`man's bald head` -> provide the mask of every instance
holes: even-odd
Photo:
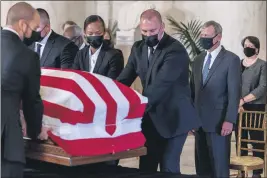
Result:
[[[45,9],[39,8],[35,9],[37,10],[39,14],[41,19],[41,24],[42,22],[45,26],[46,25],[50,24],[50,18],[48,13]]]
[[[17,32],[21,40],[25,39],[26,38],[31,38],[32,36],[33,31],[36,31],[39,26],[40,22],[40,17],[37,11],[29,4],[25,2],[21,2],[14,4],[9,10],[7,16],[6,25],[10,28],[11,28]]]
[[[140,18],[141,22],[143,20],[150,20],[154,18],[156,18],[161,24],[162,22],[162,18],[160,13],[156,10],[152,9],[149,9],[145,11],[141,14]]]
[[[6,25],[10,26],[14,25],[14,24],[19,22],[19,20],[24,20],[29,21],[33,20],[34,16],[37,12],[31,5],[25,2],[20,2],[15,4],[9,9],[9,10],[7,14]]]
[[[155,43],[161,39],[163,35],[165,26],[162,20],[160,13],[156,10],[152,9],[148,9],[141,14],[140,18],[140,22],[139,26],[144,39],[146,39],[147,42],[149,36],[149,39],[153,39],[151,38],[155,39],[150,41],[156,41],[152,43],[148,42],[150,46],[154,43]],[[153,37],[150,37],[151,36]]]

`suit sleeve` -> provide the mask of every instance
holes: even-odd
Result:
[[[256,99],[260,98],[264,96],[266,92],[266,63],[265,61],[264,65],[261,66],[260,72],[259,83],[257,87],[252,91],[251,90],[251,94],[253,94],[256,98]]]
[[[119,81],[119,82],[124,84],[125,85],[130,87],[134,81],[137,77],[136,69],[135,64],[135,54],[134,56],[135,45],[133,45],[130,56],[129,55],[128,61],[125,67],[122,71],[118,78],[117,77],[117,81]]]
[[[119,53],[117,53],[110,59],[109,64],[109,69],[107,74],[107,78],[108,77],[112,79],[116,79],[122,71],[124,66],[124,60],[122,54],[118,52]]]
[[[42,100],[40,94],[40,80],[41,72],[40,67],[39,58],[37,54],[34,54],[34,56],[32,59],[28,75],[26,79],[26,83],[22,97],[22,104],[24,116],[27,124],[27,129],[28,135],[32,138],[36,138],[39,134],[41,131],[42,124],[43,110],[43,105]]]
[[[229,65],[227,79],[228,99],[228,103],[225,121],[231,122],[232,123],[236,123],[237,116],[238,114],[238,110],[241,94],[241,65],[239,57],[236,56],[231,62]]]
[[[77,46],[72,42],[71,42],[67,44],[64,48],[60,56],[60,62],[61,68],[65,69],[72,68],[72,67],[74,60],[74,59],[76,55],[79,50],[78,46]]]
[[[80,70],[80,63],[79,63],[81,56],[82,56],[80,50],[78,53],[77,51],[76,57],[75,55],[73,66],[72,64],[72,69],[76,70]]]
[[[175,82],[179,82],[178,80],[181,74],[185,69],[188,70],[189,66],[189,57],[185,49],[179,45],[178,45],[168,52],[167,52],[162,65],[158,72],[157,77],[154,82],[145,89],[143,95],[147,97],[148,97],[148,103],[146,111],[147,112],[153,107],[160,103],[164,96],[172,86]]]
[[[191,71],[192,69],[190,77],[190,83],[191,97],[192,100],[195,101],[195,89],[194,76],[195,70],[194,72],[195,68],[194,69],[195,62],[193,62],[192,64],[192,68]]]

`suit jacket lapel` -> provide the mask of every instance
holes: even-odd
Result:
[[[218,67],[222,60],[221,58],[224,56],[225,51],[226,50],[222,47],[221,51],[220,51],[215,60],[214,63],[213,63],[211,68],[209,72],[206,80],[204,84],[203,85],[204,88],[205,86],[213,74],[216,70],[217,66]]]
[[[144,44],[141,50],[141,67],[142,67],[141,69],[144,74],[147,74],[148,68],[148,47],[144,42]]]
[[[83,57],[80,59],[81,61],[82,66],[83,64],[82,68],[83,70],[88,71],[89,71],[89,59],[90,61],[89,52],[89,47],[87,46],[83,49],[82,50],[84,51],[81,57]]]
[[[35,49],[36,43],[35,41],[32,45],[28,46],[28,48],[35,52]]]
[[[203,86],[203,78],[202,71],[205,59],[205,57],[207,53],[206,52],[201,54],[203,55],[199,57],[201,58],[199,59],[201,59],[198,64],[195,64],[201,67],[196,67],[197,71],[196,72],[197,75],[195,76],[198,77],[198,80],[195,80],[199,82],[199,86]]]
[[[41,59],[41,66],[44,66],[45,62],[48,58],[48,56],[50,52],[53,47],[53,45],[55,41],[55,34],[52,30],[52,32],[47,41],[44,48]]]
[[[103,61],[105,54],[105,50],[103,48],[105,47],[103,46],[100,51],[98,57],[94,68],[93,73],[97,73]]]
[[[149,67],[148,70],[146,77],[146,81],[145,86],[147,86],[151,75],[152,69],[156,61],[157,59],[158,61],[158,56],[160,55],[162,51],[162,47],[164,46],[166,40],[168,40],[168,35],[165,33],[163,37],[159,43],[156,49],[155,49],[153,58]]]

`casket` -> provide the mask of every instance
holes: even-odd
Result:
[[[45,161],[68,166],[72,166],[126,158],[140,156],[146,154],[146,150],[144,147],[145,139],[141,131],[141,120],[144,113],[147,102],[147,98],[143,96],[134,90],[122,84],[103,76],[86,72],[70,70],[63,70],[43,68],[42,71],[40,92],[44,105],[43,126],[48,127],[52,130],[48,132],[50,140],[45,142],[37,141],[33,141],[29,139],[25,139],[26,155],[29,158]]]
[[[107,161],[137,157],[141,156],[146,155],[146,147],[142,147],[134,149],[131,149],[111,154],[106,154],[95,156],[73,156],[65,152],[61,147],[57,145],[51,140],[44,142],[42,142],[32,141],[27,138],[24,138],[25,142],[26,157],[31,159],[36,160],[52,163],[59,165],[70,166],[76,166],[90,164],[103,162]]]

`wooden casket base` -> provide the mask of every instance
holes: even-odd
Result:
[[[66,153],[63,149],[58,146],[53,142],[49,140],[45,142],[41,142],[33,141],[28,139],[24,139],[25,141],[25,145],[26,157],[32,159],[66,166],[76,166],[103,162],[108,161],[128,158],[137,157],[144,155],[146,155],[146,149],[145,147],[141,147],[136,149],[119,152],[114,154],[110,154],[95,156],[72,156]]]

